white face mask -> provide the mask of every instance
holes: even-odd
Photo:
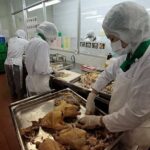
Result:
[[[115,42],[111,42],[111,46],[113,51],[119,55],[123,55],[129,53],[131,50],[131,46],[129,43],[128,46],[125,48],[123,48],[120,40],[119,40]]]

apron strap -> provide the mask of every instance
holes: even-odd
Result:
[[[141,58],[143,56],[147,49],[150,44],[150,40],[149,40],[142,42],[135,51],[131,57],[129,56],[132,54],[128,53],[128,54],[125,61],[121,64],[120,68],[125,72],[128,70],[135,61],[137,59]]]

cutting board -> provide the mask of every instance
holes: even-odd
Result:
[[[64,77],[56,77],[59,79],[63,80],[67,82],[73,82],[79,79],[81,75],[81,74],[67,70],[62,70],[57,72],[61,72],[65,74]],[[66,75],[66,76],[65,77],[65,75]]]

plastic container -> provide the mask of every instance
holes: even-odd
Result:
[[[0,44],[5,44],[6,41],[4,36],[0,35]]]
[[[62,32],[58,32],[58,34],[59,44],[60,42],[59,46],[61,43],[61,48],[64,48],[64,46],[62,38]]]
[[[7,48],[6,44],[0,44],[0,53],[3,52],[7,52]]]
[[[0,44],[0,73],[4,72],[5,71],[4,68],[4,63],[7,56],[7,48],[6,44]]]

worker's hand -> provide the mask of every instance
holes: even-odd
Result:
[[[103,125],[102,120],[102,116],[88,115],[84,116],[86,117],[81,118],[78,122],[77,127],[84,129],[93,129],[97,127],[102,127]]]
[[[94,102],[96,95],[94,92],[91,92],[88,96],[86,106],[86,113],[87,115],[91,115],[94,114],[95,110],[95,102]]]

